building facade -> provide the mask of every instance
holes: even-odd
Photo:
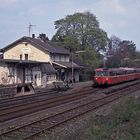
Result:
[[[55,81],[56,79],[56,71],[50,63],[42,62],[33,61],[25,60],[21,60],[23,61],[18,60],[2,59],[4,60],[0,60],[0,85],[18,84],[27,83],[32,83],[34,87],[45,87],[48,85],[46,84],[52,81],[52,80]],[[49,81],[48,76],[49,75],[54,76]]]
[[[22,37],[11,44],[0,50],[3,54],[3,59],[1,59],[0,64],[0,74],[5,75],[2,73],[6,73],[4,74],[8,76],[7,77],[5,81],[7,80],[7,83],[22,83],[31,82],[36,86],[40,86],[44,87],[53,82],[57,80],[64,80],[71,81],[72,79],[72,74],[73,76],[73,80],[78,82],[79,80],[79,67],[76,63],[70,62],[70,52],[67,50],[50,41],[45,42],[40,39],[28,37]],[[0,78],[1,83],[4,83],[4,79]]]

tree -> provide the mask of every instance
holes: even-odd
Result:
[[[108,48],[106,54],[107,59],[106,63],[107,67],[118,67],[120,64],[120,55],[118,50],[119,48],[119,44],[121,43],[121,39],[115,36],[111,36],[110,40],[109,38]]]
[[[49,38],[45,35],[47,34],[42,33],[38,35],[40,36],[37,38],[39,38],[43,41],[45,42],[49,40]]]
[[[133,66],[133,61],[136,57],[136,45],[132,42],[134,41],[125,40],[121,41],[118,37],[111,37],[110,41],[109,42],[107,55],[108,55],[112,56],[108,58],[107,62],[107,66],[110,67],[129,66],[127,67]]]
[[[76,37],[72,36],[66,36],[63,42],[63,46],[71,52],[74,52],[80,49],[79,48],[80,45]]]
[[[95,15],[89,12],[85,12],[83,13],[76,13],[72,15],[67,15],[65,18],[55,21],[55,29],[57,29],[57,31],[55,35],[53,36],[52,40],[55,41],[59,41],[64,42],[68,35],[69,36],[75,38],[76,38],[79,45],[79,50],[81,49],[85,49],[86,47],[90,47],[97,51],[98,52],[101,50],[105,50],[105,45],[106,47],[108,39],[107,37],[107,33],[103,31],[103,30],[99,28],[99,23],[97,20]]]
[[[97,55],[96,50],[95,52],[92,48],[88,47],[84,50],[85,51],[74,55],[74,58],[76,58],[83,62],[85,64],[89,67],[91,67],[93,71],[93,67],[95,68],[99,66],[99,62],[98,57],[99,59],[98,53]]]
[[[125,58],[134,59],[136,55],[136,46],[132,41],[124,40],[119,44],[119,49],[118,50],[120,53],[121,58]]]
[[[112,56],[114,55],[119,47],[120,42],[121,44],[121,39],[115,36],[111,36],[111,38],[109,40],[108,46],[107,55]]]
[[[99,67],[99,62],[100,64],[99,57],[100,57],[98,53],[97,55],[97,52],[93,49],[89,47],[85,47],[87,48],[84,50],[84,52],[74,54],[74,60],[76,63],[82,65],[80,66],[84,66],[84,71],[83,69],[80,73],[80,77],[84,80],[88,80],[90,79],[91,81],[92,77],[93,74],[94,70],[94,69]]]

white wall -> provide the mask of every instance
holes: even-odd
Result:
[[[21,43],[4,52],[4,59],[13,59],[20,60],[20,55],[22,55],[22,60],[25,60],[25,54],[28,54],[28,60],[36,61],[49,62],[50,60],[50,53],[45,51],[42,51],[42,50],[35,47],[30,44],[26,45],[25,44],[27,43]]]

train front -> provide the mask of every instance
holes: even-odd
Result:
[[[109,84],[109,71],[106,69],[96,69],[95,72],[95,74],[93,78],[93,86],[95,87],[108,86]]]

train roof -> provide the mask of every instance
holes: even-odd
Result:
[[[95,69],[95,71],[119,71],[121,69],[117,68],[107,68],[109,69],[105,68],[97,68],[99,69]]]
[[[122,67],[119,68],[126,71],[132,71],[136,69],[134,68]]]
[[[106,69],[102,68],[95,69],[95,71],[101,72],[102,71],[115,72],[128,71],[133,71],[137,69],[134,68],[122,67],[118,68],[107,68],[109,69],[104,68]],[[138,71],[139,69],[140,71],[140,68],[137,68]]]

